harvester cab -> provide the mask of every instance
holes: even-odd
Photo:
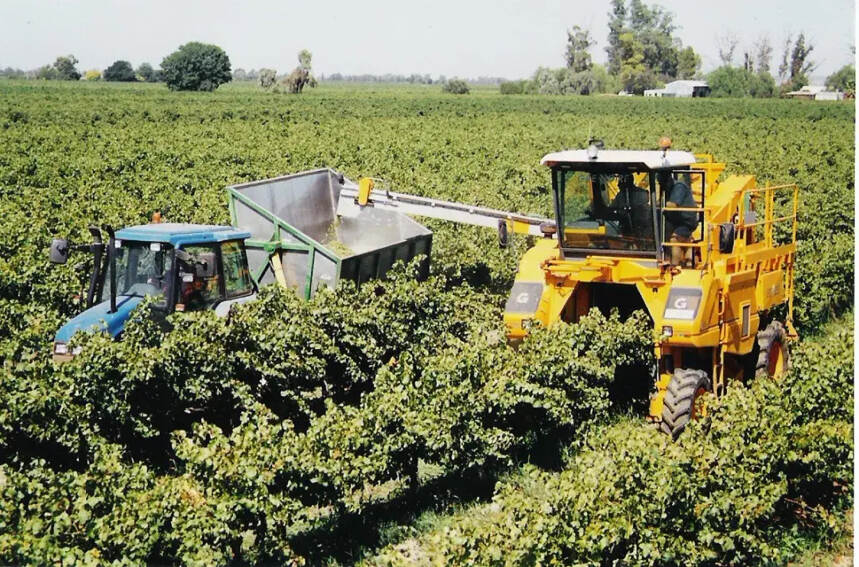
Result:
[[[654,326],[654,345],[657,365],[650,403],[650,418],[675,437],[697,413],[704,392],[723,395],[729,379],[742,379],[759,372],[773,375],[784,371],[786,360],[785,340],[796,335],[792,325],[793,279],[795,253],[797,192],[796,185],[756,188],[753,175],[732,175],[719,182],[715,181],[726,167],[707,156],[670,150],[667,139],[657,151],[604,150],[594,144],[585,150],[563,151],[546,155],[541,162],[551,170],[557,231],[554,237],[541,239],[523,256],[504,313],[509,340],[515,344],[527,334],[532,325],[548,326],[559,320],[574,322],[595,307],[605,311],[617,308],[623,316],[639,309],[647,311]]]
[[[121,333],[133,309],[147,296],[152,298],[153,314],[159,318],[173,312],[212,309],[220,315],[226,314],[232,304],[251,300],[256,296],[257,286],[250,276],[244,242],[251,234],[233,227],[189,224],[153,223],[125,228],[115,232],[108,227],[104,227],[109,239],[105,245],[98,228],[89,228],[94,240],[92,244],[74,245],[63,239],[54,239],[51,248],[51,262],[64,264],[72,250],[87,250],[93,255],[92,270],[87,296],[87,309],[61,327],[55,335],[53,350],[54,359],[61,362],[71,359],[77,352],[69,346],[70,339],[78,331],[105,331],[115,338]]]

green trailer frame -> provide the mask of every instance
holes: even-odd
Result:
[[[253,236],[246,241],[252,277],[259,287],[273,281],[295,288],[301,297],[309,300],[321,284],[333,288],[342,277],[360,283],[369,279],[383,277],[396,260],[409,261],[420,254],[425,256],[421,271],[423,277],[428,274],[432,232],[405,215],[397,212],[368,210],[344,220],[348,225],[336,231],[343,242],[358,249],[355,253],[341,255],[321,242],[322,236],[330,234],[340,221],[337,212],[340,190],[355,184],[331,169],[321,169],[270,179],[226,187],[232,224],[250,232]],[[302,267],[301,255],[307,255]]]

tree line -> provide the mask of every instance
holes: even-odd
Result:
[[[786,37],[782,46],[777,68],[773,69],[771,64],[774,53],[773,47],[767,35],[762,36],[749,46],[742,50],[742,63],[735,65],[735,55],[740,41],[732,34],[723,35],[717,41],[719,58],[722,65],[706,76],[714,96],[737,97],[747,96],[761,98],[779,96],[791,91],[795,91],[809,84],[809,76],[817,67],[817,63],[810,58],[815,46],[803,31],[795,36],[790,34]],[[825,84],[827,88],[844,92],[852,96],[855,90],[855,67],[849,63],[826,78]]]
[[[26,71],[21,69],[9,67],[0,70],[0,77],[11,79],[67,80],[74,81],[80,80],[97,81],[101,80],[110,81],[133,82],[163,82],[160,69],[156,69],[148,62],[141,63],[135,70],[129,61],[117,60],[104,70],[91,69],[80,72],[77,67],[79,62],[75,55],[71,55],[60,56],[51,64],[47,64],[35,69]]]
[[[593,63],[591,49],[596,43],[589,31],[577,25],[568,31],[564,55],[566,66],[559,69],[539,67],[530,79],[501,82],[501,94],[581,94],[625,92],[631,94],[643,94],[645,90],[661,87],[664,83],[680,79],[706,79],[714,96],[737,96],[770,97],[780,95],[808,84],[808,76],[816,67],[810,56],[815,47],[803,32],[786,38],[777,72],[778,82],[771,72],[773,48],[768,38],[763,36],[742,52],[743,65],[733,64],[739,41],[733,33],[718,37],[717,44],[721,66],[706,75],[701,72],[701,56],[690,46],[685,46],[676,34],[677,28],[672,13],[657,5],[650,6],[642,0],[612,0],[609,16],[605,66]],[[855,91],[855,69],[853,65],[846,65],[826,79],[827,87],[849,93]]]
[[[701,74],[701,56],[690,46],[685,46],[676,34],[677,26],[672,13],[657,5],[647,5],[644,0],[611,0],[606,51],[607,65],[593,63],[591,49],[596,43],[590,31],[575,25],[568,31],[564,55],[566,66],[559,68],[539,67],[529,80],[507,81],[494,77],[483,77],[470,81],[439,76],[435,81],[429,74],[346,75],[335,73],[319,80],[424,84],[441,84],[444,92],[464,94],[469,91],[468,84],[500,84],[501,94],[583,94],[623,92],[638,95],[676,79],[706,79],[714,96],[737,97],[770,97],[780,95],[808,84],[808,76],[818,65],[810,58],[815,46],[804,33],[788,36],[783,45],[776,76],[770,71],[774,48],[765,34],[742,50],[742,65],[733,63],[740,43],[735,34],[727,33],[716,39],[721,66],[708,74]],[[129,61],[119,59],[102,71],[95,69],[85,71],[83,78],[90,81],[165,82],[171,90],[212,90],[229,81],[256,81],[262,88],[299,94],[305,86],[314,87],[319,82],[311,73],[311,53],[304,49],[298,55],[299,65],[289,73],[280,76],[274,69],[231,70],[229,56],[218,46],[191,41],[163,59],[160,70],[145,62],[134,69]],[[52,64],[28,72],[8,67],[0,71],[0,77],[64,80],[81,80],[74,55],[59,56]],[[855,88],[855,67],[850,63],[826,78],[826,87],[853,95]]]
[[[279,92],[300,93],[306,86],[313,87],[318,83],[311,73],[312,53],[305,49],[298,53],[299,65],[287,75],[279,77],[274,69],[253,70],[249,73],[241,69],[231,70],[231,63],[226,53],[219,46],[197,42],[191,42],[181,46],[162,60],[160,69],[154,69],[150,63],[143,63],[135,70],[127,60],[117,60],[102,72],[96,69],[88,70],[82,75],[76,66],[79,62],[74,55],[59,56],[54,63],[30,72],[26,72],[8,67],[0,71],[0,77],[78,81],[82,78],[89,81],[144,82],[164,82],[170,90],[213,91],[222,84],[234,80],[256,80],[261,87]]]

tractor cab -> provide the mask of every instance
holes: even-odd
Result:
[[[64,264],[71,249],[89,249],[93,254],[93,267],[87,300],[88,309],[61,327],[55,336],[53,355],[55,360],[69,360],[76,353],[69,349],[68,342],[77,331],[94,332],[106,331],[115,338],[120,334],[133,309],[147,297],[153,298],[153,313],[160,318],[176,311],[214,310],[218,315],[226,315],[231,304],[255,298],[257,288],[249,273],[244,241],[251,235],[234,227],[188,224],[154,223],[125,228],[114,233],[107,227],[109,239],[105,247],[97,229],[91,229],[96,242],[88,245],[70,246],[66,240],[55,239],[51,248],[51,261]]]
[[[703,220],[704,172],[690,169],[696,162],[695,156],[690,152],[662,150],[650,151],[603,150],[592,144],[587,150],[562,151],[546,155],[541,162],[550,167],[555,204],[558,241],[563,257],[571,258],[604,254],[615,256],[649,257],[659,261],[673,259],[677,265],[693,261],[672,253],[677,242],[687,243],[700,234]]]

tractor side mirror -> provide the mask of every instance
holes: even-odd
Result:
[[[723,223],[720,225],[719,240],[719,249],[721,253],[732,253],[735,239],[735,225],[732,223]]]
[[[50,251],[50,262],[58,264],[64,264],[67,262],[70,249],[68,239],[56,238],[52,240]]]
[[[498,232],[499,244],[500,248],[507,248],[510,242],[507,221],[503,219],[498,219]]]

